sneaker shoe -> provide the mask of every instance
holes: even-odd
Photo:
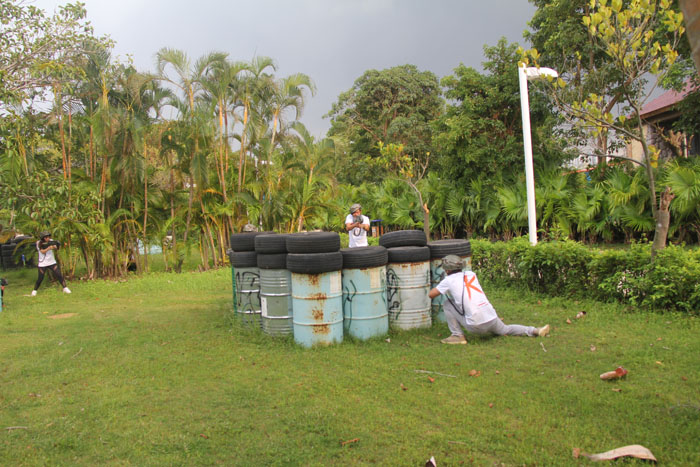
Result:
[[[451,336],[440,341],[444,344],[467,344],[467,341],[464,336],[451,335]]]
[[[71,290],[69,288],[65,287],[64,286],[63,291],[64,293],[69,294],[71,293]]]
[[[32,290],[31,295],[33,297],[37,295],[37,290]]]
[[[545,325],[545,326],[538,329],[537,332],[537,336],[542,337],[544,337],[548,335],[550,331],[550,327],[549,325]]]

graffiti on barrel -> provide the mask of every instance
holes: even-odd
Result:
[[[387,298],[388,310],[394,317],[398,317],[401,311],[401,305],[398,294],[399,292],[400,280],[397,274],[392,268],[388,268],[386,280],[387,286]]]
[[[343,297],[342,308],[344,319],[344,327],[346,331],[349,327],[352,319],[352,302],[357,293],[357,288],[354,281],[350,280],[348,283],[351,288],[352,286],[352,292],[349,287],[343,286]]]
[[[236,297],[236,311],[244,316],[247,322],[248,319],[257,320],[261,312],[261,306],[259,280],[259,273],[253,271],[237,270],[236,275],[237,292]]]

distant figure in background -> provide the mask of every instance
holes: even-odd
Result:
[[[40,233],[40,239],[36,242],[36,246],[38,253],[38,277],[33,290],[30,296],[37,296],[37,291],[41,284],[47,271],[50,270],[55,278],[59,281],[63,288],[63,292],[69,294],[71,293],[70,289],[67,287],[66,282],[60,271],[60,268],[53,252],[60,247],[60,242],[53,240],[49,231],[44,231]]]
[[[257,232],[258,230],[256,226],[252,224],[248,223],[250,224],[246,224],[243,228],[243,232]]]
[[[455,255],[448,255],[443,258],[442,263],[446,276],[438,285],[428,293],[431,300],[441,294],[446,294],[446,300],[443,305],[446,320],[452,336],[440,341],[445,344],[467,344],[462,328],[479,335],[491,334],[500,336],[504,335],[542,337],[546,336],[550,330],[549,324],[539,328],[514,324],[506,326],[497,315],[495,310],[482,290],[475,273],[471,271],[462,271],[464,264],[462,258]]]
[[[350,209],[350,214],[346,217],[345,226],[349,236],[349,248],[368,246],[367,233],[370,228],[370,219],[366,216],[362,215],[362,208],[360,204],[353,204]]]

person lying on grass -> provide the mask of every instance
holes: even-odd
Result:
[[[549,324],[539,328],[520,325],[505,325],[498,317],[494,308],[490,303],[482,290],[475,273],[471,271],[462,271],[464,264],[462,259],[455,255],[449,255],[442,259],[442,267],[446,274],[445,278],[434,288],[428,293],[431,299],[443,294],[447,297],[443,305],[445,316],[452,336],[440,341],[445,344],[467,344],[462,327],[472,333],[481,335],[494,334],[492,335],[535,336],[544,337],[550,332]]]

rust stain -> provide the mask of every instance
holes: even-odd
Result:
[[[307,298],[311,300],[325,301],[327,299],[327,295],[324,293],[316,293],[308,296]]]
[[[311,274],[307,275],[308,282],[313,286],[318,286],[320,283],[320,275],[318,274]]]
[[[316,334],[322,334],[326,335],[330,333],[330,328],[328,324],[321,324],[317,325],[313,325],[313,333]]]
[[[318,321],[323,319],[323,309],[313,308],[311,311],[314,320]]]

